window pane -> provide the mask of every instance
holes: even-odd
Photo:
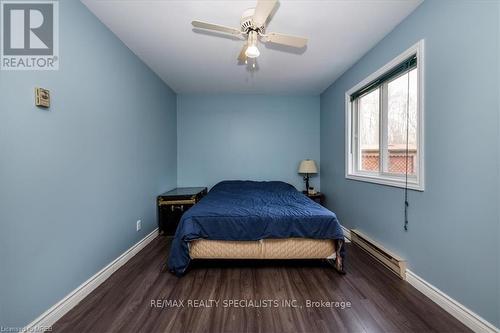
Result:
[[[358,169],[366,171],[379,171],[379,155],[380,151],[379,144],[379,89],[376,89],[368,94],[359,98],[359,135],[360,157]]]
[[[407,167],[408,169],[408,174],[412,175],[416,174],[417,153],[417,125],[417,70],[415,69],[407,73],[388,83],[388,112],[387,116],[388,120],[388,173],[404,174]],[[407,117],[407,105],[409,95],[409,118],[408,135],[409,151],[408,160],[406,160]]]

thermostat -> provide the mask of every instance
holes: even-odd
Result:
[[[49,108],[50,106],[50,94],[49,90],[42,88],[35,88],[35,105],[40,107]]]

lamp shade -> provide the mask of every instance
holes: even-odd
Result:
[[[304,160],[302,160],[299,166],[299,168],[298,173],[307,174],[316,174],[318,171],[314,160],[308,159]]]

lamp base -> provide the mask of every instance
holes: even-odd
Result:
[[[304,191],[308,192],[309,188],[309,174],[306,174],[304,177],[305,184],[306,186],[306,190]]]

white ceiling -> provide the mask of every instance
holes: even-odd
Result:
[[[302,54],[286,52],[260,44],[261,55],[258,59],[258,70],[251,71],[244,65],[238,65],[236,60],[244,41],[194,32],[190,23],[194,19],[235,27],[239,27],[240,16],[246,8],[254,7],[257,1],[186,1],[158,0],[152,1],[130,0],[125,1],[109,0],[81,0],[84,4],[177,93],[234,93],[319,94],[374,46],[424,0],[351,0],[293,1],[281,0],[278,8],[268,25],[267,31],[309,37],[307,49]]]

